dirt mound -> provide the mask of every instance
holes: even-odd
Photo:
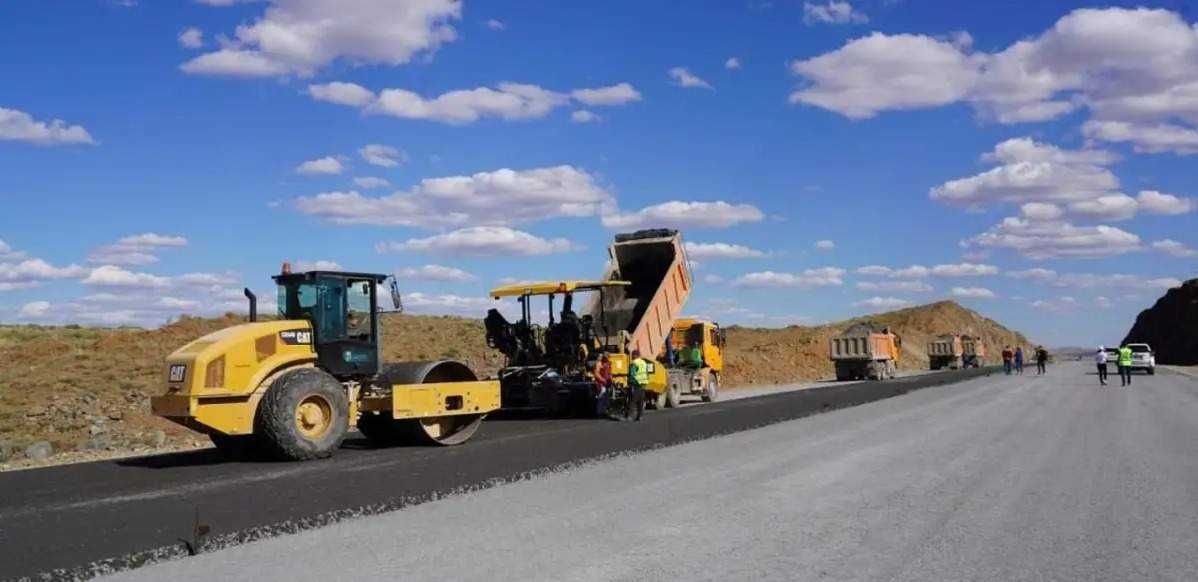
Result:
[[[964,333],[981,337],[986,347],[986,362],[998,363],[1002,345],[1023,346],[1026,350],[1032,345],[1024,336],[952,301],[934,303],[815,327],[796,326],[780,329],[729,328],[727,353],[725,360],[725,384],[733,386],[756,384],[772,384],[833,377],[834,371],[828,356],[828,342],[831,337],[856,324],[872,322],[887,326],[901,338],[900,370],[928,369],[927,343],[935,336],[948,333]]]
[[[44,440],[52,446],[54,459],[79,459],[207,445],[208,439],[150,414],[149,397],[162,392],[163,359],[173,350],[202,335],[244,321],[240,316],[213,319],[185,318],[158,329],[105,329],[76,327],[0,326],[0,466],[8,459],[22,458],[28,445]],[[1022,336],[950,301],[827,325],[778,329],[729,328],[724,386],[791,382],[831,377],[833,368],[827,357],[827,339],[850,325],[870,320],[889,326],[903,338],[901,369],[927,368],[927,339],[940,333],[963,332],[983,336],[992,359],[999,352],[993,346],[1028,343]],[[383,361],[453,358],[463,361],[481,376],[494,376],[503,363],[502,356],[486,346],[483,321],[463,318],[388,314],[382,319]]]
[[[1172,288],[1151,307],[1141,312],[1122,343],[1149,343],[1155,352],[1157,364],[1198,366],[1198,278],[1184,282],[1180,287]]]

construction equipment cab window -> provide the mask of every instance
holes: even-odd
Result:
[[[378,372],[378,328],[376,318],[378,276],[322,272],[308,272],[275,276],[279,291],[278,302],[280,319],[305,319],[311,322],[314,337],[310,338],[323,368],[336,377],[372,375]]]

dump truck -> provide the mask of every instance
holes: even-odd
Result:
[[[492,299],[517,297],[521,312],[518,320],[511,322],[496,308],[489,310],[485,320],[488,345],[505,354],[505,364],[499,373],[504,409],[543,410],[555,415],[594,414],[599,395],[593,376],[594,364],[601,353],[609,356],[616,391],[625,391],[631,353],[638,350],[649,363],[649,380],[646,390],[646,401],[653,402],[665,395],[667,383],[666,367],[653,357],[660,352],[692,289],[692,280],[680,233],[674,230],[657,229],[617,235],[608,250],[609,262],[602,279],[591,281],[567,280],[518,283],[491,290]],[[534,321],[532,303],[544,297],[548,308],[548,322],[542,325]],[[588,296],[580,315],[575,312],[576,294]],[[561,311],[554,307],[560,297]]]
[[[962,353],[962,367],[969,368],[969,367],[978,368],[984,363],[985,353],[985,346],[983,341],[980,337],[967,335],[961,335]]]
[[[837,381],[869,379],[874,380],[882,380],[896,377],[901,344],[901,338],[886,326],[870,322],[864,322],[852,326],[830,339],[830,357],[834,364]]]
[[[958,369],[963,365],[963,354],[962,336],[953,334],[946,334],[937,337],[928,343],[927,350],[929,358],[929,369],[934,370],[939,370],[943,368]]]
[[[250,322],[229,327],[196,339],[166,357],[164,373],[167,393],[151,398],[152,413],[207,435],[221,452],[233,457],[262,456],[286,460],[306,460],[332,456],[350,429],[354,427],[370,441],[382,445],[414,442],[433,445],[459,445],[473,437],[486,415],[500,407],[499,381],[478,379],[469,366],[454,360],[419,361],[385,364],[380,361],[380,314],[377,296],[387,280],[395,309],[403,310],[395,278],[377,274],[330,271],[291,272],[285,263],[281,273],[273,278],[278,288],[278,317],[270,321],[258,321],[256,297],[248,290]]]
[[[722,374],[723,352],[726,342],[726,334],[717,322],[697,319],[685,318],[675,322],[668,342],[658,360],[666,363],[668,384],[665,393],[658,396],[654,404],[659,408],[671,408],[679,406],[684,396],[699,396],[704,403],[714,401],[718,395],[719,379]]]

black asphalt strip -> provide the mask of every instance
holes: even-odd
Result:
[[[0,473],[0,579],[79,580],[159,561],[326,525],[348,518],[381,513],[469,491],[527,479],[557,469],[618,454],[684,443],[900,395],[916,389],[953,383],[995,372],[985,368],[923,375],[882,382],[830,384],[816,388],[648,413],[643,421],[488,419],[479,434],[466,445],[448,448],[406,447],[376,450],[360,439],[350,439],[332,460],[304,463],[225,463],[211,450]],[[197,526],[206,526],[210,533],[197,537]]]

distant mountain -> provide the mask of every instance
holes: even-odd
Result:
[[[1176,365],[1198,365],[1198,277],[1168,291],[1153,306],[1141,312],[1123,342],[1128,343],[1142,342],[1150,344],[1156,354],[1156,363]]]

